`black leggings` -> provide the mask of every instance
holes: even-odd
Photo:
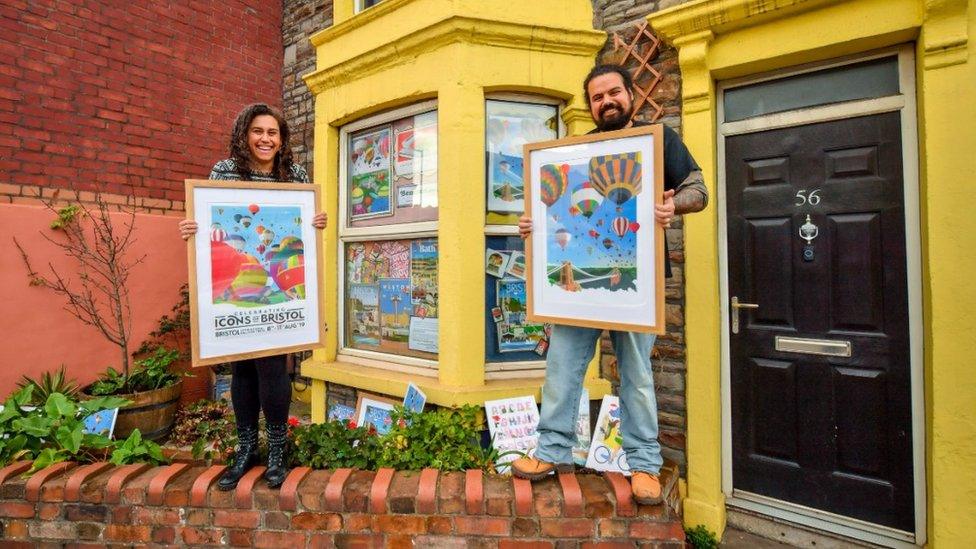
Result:
[[[285,355],[278,355],[234,362],[232,370],[231,395],[238,429],[247,428],[258,428],[259,411],[263,410],[267,424],[283,424],[287,422],[291,393],[290,379],[287,372]]]

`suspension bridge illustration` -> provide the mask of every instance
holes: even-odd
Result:
[[[615,286],[620,283],[621,273],[618,268],[613,268],[609,274],[601,275],[590,273],[585,270],[575,266],[569,261],[563,261],[561,265],[556,266],[547,272],[547,276],[551,278],[555,273],[559,272],[559,277],[558,286],[568,291],[578,292],[583,289],[582,285],[595,282],[602,280],[609,279],[611,287]],[[574,272],[587,278],[575,280]]]

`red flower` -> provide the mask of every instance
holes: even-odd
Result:
[[[355,429],[357,428],[357,424],[353,420],[349,420],[348,423],[348,428],[351,429]]]
[[[299,426],[300,423],[298,418],[293,416],[290,416],[287,421],[287,425],[294,427]]]

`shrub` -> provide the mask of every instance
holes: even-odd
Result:
[[[717,549],[719,545],[716,535],[710,531],[703,525],[698,525],[693,528],[685,530],[687,543],[696,549]]]
[[[215,460],[222,462],[231,456],[237,441],[234,415],[228,403],[224,400],[214,401],[203,399],[178,411],[173,430],[169,440],[170,444],[178,446],[192,445],[192,454],[195,459]]]

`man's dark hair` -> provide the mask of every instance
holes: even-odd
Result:
[[[590,100],[588,90],[589,83],[595,78],[603,75],[616,73],[620,75],[624,86],[628,93],[633,95],[633,80],[628,70],[623,66],[615,64],[601,64],[594,67],[585,78],[583,85],[583,95],[585,99],[585,103],[589,106]]]
[[[278,123],[281,146],[275,157],[272,175],[280,181],[291,181],[290,174],[293,162],[293,154],[290,144],[290,133],[287,122],[283,115],[275,108],[263,103],[247,105],[236,117],[230,141],[230,156],[234,159],[239,176],[244,180],[251,179],[250,160],[250,150],[248,144],[248,131],[251,123],[257,116],[269,115],[275,118]]]

